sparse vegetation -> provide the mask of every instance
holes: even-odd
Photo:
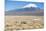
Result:
[[[6,23],[6,30],[10,29],[15,30],[13,29],[17,30],[30,29],[36,29],[43,28],[45,26],[43,25],[44,23],[43,19],[44,21],[43,16],[5,16],[6,21],[5,19]]]

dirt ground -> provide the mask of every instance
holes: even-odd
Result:
[[[44,27],[44,17],[42,16],[5,16],[5,30],[7,31],[20,30],[33,29],[40,29]]]

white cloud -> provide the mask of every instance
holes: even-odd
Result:
[[[10,0],[13,1],[21,1],[32,2],[44,2],[44,0]]]
[[[34,7],[39,7],[35,4],[29,4],[27,5],[26,5],[22,8],[26,8],[29,7],[27,8]]]

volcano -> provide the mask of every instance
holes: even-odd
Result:
[[[27,7],[25,8],[13,10],[10,10],[5,12],[5,15],[19,15],[17,16],[22,15],[27,15],[38,16],[43,16],[44,14],[44,10],[37,7]]]

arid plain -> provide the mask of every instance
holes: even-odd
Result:
[[[42,16],[5,16],[5,25],[6,23],[5,28],[6,31],[16,30],[20,30],[33,29],[40,29],[44,27],[44,17]]]

